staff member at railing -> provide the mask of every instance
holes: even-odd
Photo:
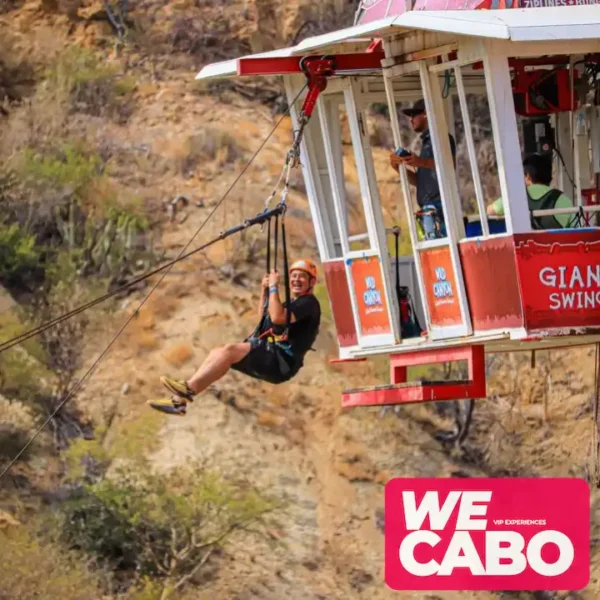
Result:
[[[446,236],[446,232],[438,180],[435,165],[434,155],[424,99],[415,102],[411,108],[404,109],[403,113],[410,118],[411,127],[416,132],[421,134],[422,147],[419,156],[405,151],[399,156],[397,152],[390,154],[390,163],[393,169],[399,172],[399,164],[403,163],[414,168],[415,171],[407,170],[408,181],[412,185],[416,186],[417,202],[421,210],[428,212],[433,208],[439,220],[441,238]],[[434,234],[434,219],[424,217],[423,222],[426,238],[440,237]],[[456,166],[456,145],[453,136],[449,135],[451,149],[454,166]]]
[[[523,163],[529,210],[531,211],[567,208],[573,207],[573,201],[560,190],[551,187],[552,177],[552,162],[550,157],[546,157],[539,154],[533,154],[525,157]],[[538,216],[531,214],[531,224],[533,229],[555,229],[568,228],[573,220],[573,214],[561,214]],[[488,206],[487,212],[489,216],[504,216],[503,198],[498,198],[495,202]]]

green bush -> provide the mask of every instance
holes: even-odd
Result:
[[[86,569],[80,557],[71,552],[66,552],[59,545],[41,537],[37,533],[19,525],[0,530],[0,578],[2,589],[0,596],[3,600],[22,600],[35,598],[39,600],[64,600],[97,599],[103,597],[99,585],[99,577]]]
[[[81,196],[86,188],[100,172],[101,160],[97,154],[86,152],[81,146],[71,143],[64,143],[56,150],[43,155],[30,148],[26,148],[23,152],[21,164],[21,175],[38,186],[52,186],[56,189],[69,188],[77,196]]]
[[[20,282],[29,281],[38,270],[38,263],[41,251],[36,246],[36,240],[34,235],[29,235],[16,223],[9,224],[0,222],[0,283],[7,286],[13,285]]]
[[[62,506],[64,539],[75,549],[85,551],[110,564],[116,569],[128,571],[133,575],[160,578],[164,588],[175,592],[183,589],[188,581],[199,572],[214,551],[228,540],[235,532],[261,520],[265,514],[275,508],[274,504],[246,486],[229,483],[195,465],[160,476],[152,472],[148,466],[137,465],[135,470],[120,469],[114,476],[81,487],[79,496]]]

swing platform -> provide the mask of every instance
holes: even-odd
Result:
[[[342,406],[346,407],[406,404],[486,397],[485,353],[483,344],[470,346],[390,355],[390,368],[391,384],[351,389],[345,390],[342,395]],[[407,381],[408,367],[413,366],[439,364],[466,360],[468,369],[468,380],[443,380],[439,381],[425,380]]]

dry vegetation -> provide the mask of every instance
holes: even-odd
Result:
[[[92,376],[0,484],[1,598],[103,598],[135,600],[222,598],[392,598],[382,581],[381,510],[384,484],[392,476],[590,475],[590,457],[593,355],[588,349],[540,354],[534,371],[527,355],[489,358],[490,400],[477,401],[471,433],[461,446],[439,435],[454,425],[453,405],[341,412],[338,398],[343,387],[379,383],[388,376],[386,359],[350,365],[329,365],[337,350],[326,290],[321,282],[316,291],[324,309],[322,333],[299,378],[287,386],[267,386],[234,373],[197,402],[186,419],[168,420],[148,410],[145,401],[159,393],[158,374],[189,374],[215,345],[244,338],[256,324],[257,286],[265,261],[265,235],[250,230],[176,266],[138,313],[139,302],[161,276],[0,356],[0,461],[7,462],[63,399],[129,317],[136,316]],[[176,257],[270,129],[284,104],[278,83],[222,84],[200,93],[193,83],[193,72],[207,61],[272,48],[352,22],[355,1],[305,2],[186,0],[176,3],[147,0],[130,5],[120,39],[97,3],[80,1],[0,2],[0,107],[0,282],[22,306],[17,312],[0,312],[0,342],[116,287],[159,262]],[[224,203],[195,244],[259,211],[277,179],[292,133],[288,118],[235,192]],[[401,194],[387,164],[392,139],[385,111],[373,111],[369,124],[386,223],[394,223]],[[295,174],[289,201],[290,254],[317,254],[302,180]],[[471,99],[487,196],[497,195],[486,111]],[[357,175],[345,146],[353,232],[361,232]],[[459,174],[465,207],[472,206],[472,187],[463,166]],[[465,164],[466,148],[458,126],[459,164]],[[569,598],[597,598],[595,579],[587,591]],[[472,596],[440,593],[443,600]]]

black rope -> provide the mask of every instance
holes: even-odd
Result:
[[[267,292],[264,299],[262,313],[259,321],[254,331],[250,337],[256,337],[260,334],[262,330],[268,314],[269,297],[269,293]],[[267,226],[267,247],[266,268],[266,272],[267,276],[270,272],[271,254],[271,220],[269,219]],[[262,291],[264,294],[264,287]]]
[[[132,319],[136,317],[140,310],[163,280],[166,275],[166,272],[142,301],[138,307],[128,319],[101,354],[80,380],[61,402],[55,410],[16,456],[12,460],[0,475],[0,480],[10,468],[26,450],[67,401],[81,386],[84,381],[99,363],[109,350]],[[253,218],[246,221],[242,224],[229,229],[210,241],[193,251],[184,256],[187,257],[208,247],[248,227],[263,223],[268,219],[275,215],[279,215],[283,209],[279,206],[271,211],[266,211]],[[210,218],[210,214],[202,225],[203,226],[207,223]],[[169,265],[164,266],[172,266],[177,261],[174,261]],[[181,260],[185,257],[181,257],[177,260]]]
[[[267,247],[266,268],[266,274],[270,273],[271,251],[271,222],[269,219],[268,223],[267,240]]]
[[[283,260],[284,266],[285,290],[286,314],[286,319],[285,332],[287,335],[291,321],[290,298],[290,293],[289,270],[286,237],[284,219],[282,214],[282,224],[281,222],[282,232]]]
[[[279,224],[279,220],[278,215],[275,219],[275,223],[274,244],[274,251],[273,270],[277,272],[278,260],[278,246]]]
[[[111,292],[107,293],[64,314],[1,343],[0,344],[0,353],[1,353],[70,318],[79,314],[84,311],[97,305],[131,287],[187,258],[201,249],[198,249],[185,255],[181,255],[176,259],[115,289]],[[288,109],[268,135],[232,184],[188,243],[181,252],[183,253],[189,246],[207,222],[216,211],[259,153],[278,127],[289,111],[289,107]],[[294,104],[304,90],[303,88],[290,105],[290,107]]]
[[[168,269],[159,280],[113,338],[105,349],[74,387],[65,397],[58,406],[24,446],[3,470],[0,474],[0,480],[7,473],[12,466],[28,448],[66,403],[77,391],[85,380],[89,376],[119,337],[124,330],[157,288],[168,273]],[[290,104],[285,112],[259,147],[246,165],[186,245],[181,251],[179,256],[169,267],[183,258],[184,253],[198,234],[208,222],[264,146],[287,115],[291,107],[304,91],[306,85]],[[254,218],[246,221],[243,224],[221,233],[212,243],[220,240],[227,236],[242,230],[253,224],[264,223],[269,213],[278,215],[283,207],[279,207],[273,211],[266,211]],[[203,248],[195,249],[191,254]],[[203,246],[207,248],[210,243]]]

